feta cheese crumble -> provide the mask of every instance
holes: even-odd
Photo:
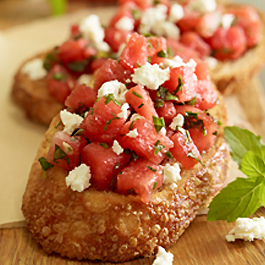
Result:
[[[178,40],[180,35],[180,31],[178,27],[175,24],[168,21],[157,21],[152,29],[152,31],[155,35],[167,37],[165,38],[172,38]]]
[[[178,55],[171,59],[165,59],[163,63],[160,63],[160,65],[163,69],[168,68],[177,68],[182,66],[186,66],[191,68],[193,71],[194,72],[196,68],[197,64],[193,59],[191,59],[186,63],[183,61],[181,57]]]
[[[41,59],[37,58],[37,59],[32,60],[25,64],[22,69],[22,73],[27,74],[31,80],[37,80],[45,77],[47,73],[45,69],[43,67],[43,62]]]
[[[168,163],[164,166],[164,183],[174,183],[181,179],[180,170],[181,172],[181,170],[178,163],[177,162],[172,165]]]
[[[167,251],[162,247],[159,246],[158,249],[158,253],[156,255],[156,259],[154,260],[153,265],[172,265],[173,263],[173,254],[169,252],[165,252]]]
[[[138,135],[137,129],[136,128],[130,131],[126,134],[127,136],[132,138],[136,138]]]
[[[60,112],[60,116],[61,120],[65,127],[64,127],[63,131],[69,133],[67,134],[72,134],[75,129],[80,125],[83,120],[83,118],[81,116],[70,112],[65,109]]]
[[[135,113],[131,116],[130,121],[134,121],[139,119],[143,119],[146,118],[142,116],[137,113]]]
[[[184,124],[184,119],[183,115],[179,114],[178,115],[174,117],[170,125],[169,126],[172,130],[176,130],[176,127],[182,127]]]
[[[221,19],[221,23],[224,29],[225,28],[227,29],[230,28],[232,24],[235,19],[235,15],[231,14],[225,14],[223,15],[222,15]]]
[[[117,154],[118,155],[120,155],[124,150],[120,145],[118,141],[116,140],[114,140],[112,148],[113,152]]]
[[[127,112],[129,108],[129,104],[127,102],[125,103],[121,106],[121,112],[116,115],[120,118],[121,118],[125,119],[126,121],[128,113],[129,112]]]
[[[121,18],[115,23],[115,28],[117,29],[131,31],[134,29],[134,20],[126,16],[125,16]]]
[[[172,3],[170,10],[168,20],[169,21],[173,23],[175,23],[181,19],[184,15],[184,11],[182,6],[176,3],[174,3],[173,5]]]
[[[208,68],[212,70],[217,66],[218,62],[218,60],[213,57],[207,57],[203,59],[206,61]]]
[[[93,77],[92,75],[84,74],[82,74],[77,80],[78,84],[84,84],[88,85],[91,81]]]
[[[216,10],[217,5],[215,0],[193,0],[195,1],[191,1],[188,5],[188,9],[201,12],[203,13],[207,13],[212,12]]]
[[[91,175],[90,171],[90,167],[84,164],[82,164],[77,167],[76,167],[71,171],[69,173],[67,177],[66,178],[66,183],[67,187],[71,186],[71,188],[74,192],[75,191],[81,192],[87,188],[91,185],[90,183]]]
[[[252,218],[254,219],[246,218],[238,218],[236,221],[235,227],[232,229],[226,237],[227,242],[233,242],[237,239],[242,239],[246,241],[253,241],[254,239],[258,239],[260,240],[265,239],[265,220],[264,216],[259,218]]]
[[[153,90],[157,90],[161,84],[162,84],[170,78],[170,70],[169,68],[163,69],[160,68],[158,64],[155,64],[151,65],[151,64],[147,62],[147,63],[139,68],[134,69],[134,74],[130,75],[132,76],[132,81],[135,83],[145,86],[150,89]]]
[[[103,84],[98,91],[98,96],[101,97],[105,95],[112,94],[113,94],[114,98],[122,104],[126,103],[125,94],[126,94],[128,90],[124,84],[116,80],[111,80],[113,81],[109,81]]]
[[[110,48],[106,42],[104,42],[104,39],[105,35],[103,27],[101,26],[99,17],[93,14],[85,18],[80,22],[79,27],[79,28],[82,34],[83,32],[84,37],[91,41],[98,50],[109,52]]]

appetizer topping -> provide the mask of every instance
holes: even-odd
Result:
[[[86,84],[86,85],[90,83],[92,79],[92,75],[88,74],[83,74],[78,78],[77,83],[82,84]]]
[[[225,14],[223,15],[222,16],[221,23],[223,27],[227,29],[231,27],[233,22],[234,22],[235,18],[235,15],[231,14]]]
[[[43,62],[41,59],[37,58],[37,59],[32,60],[25,64],[22,69],[22,73],[27,74],[31,80],[36,80],[44,78],[47,74],[46,70],[43,67]]]
[[[123,17],[116,22],[115,27],[116,28],[122,30],[132,31],[134,28],[134,20],[128,17],[125,16]]]
[[[171,124],[169,126],[172,130],[176,130],[178,126],[179,127],[182,127],[184,124],[184,117],[180,114],[176,114],[178,115],[174,117]]]
[[[177,162],[172,165],[168,163],[164,166],[164,183],[171,183],[176,182],[181,179],[180,170],[181,172],[181,170],[178,163]]]
[[[127,119],[128,115],[128,111],[129,107],[130,107],[128,103],[124,103],[121,107],[121,111],[117,116],[120,118]]]
[[[237,239],[242,239],[246,241],[253,241],[254,239],[258,239],[260,240],[265,239],[265,220],[264,216],[259,218],[252,218],[254,219],[246,218],[238,218],[236,221],[235,226],[229,233],[226,237],[227,242],[233,242]]]
[[[131,116],[130,121],[134,121],[138,119],[141,119],[146,118],[136,113],[135,113]]]
[[[146,64],[134,70],[134,74],[132,74],[132,81],[135,83],[145,86],[150,89],[153,90],[157,90],[159,87],[161,85],[167,80],[170,78],[170,72],[169,68],[164,69],[164,70],[160,68],[158,64],[151,65],[151,64],[147,62]]]
[[[156,254],[156,258],[153,263],[152,265],[172,265],[173,263],[173,261],[174,257],[172,253],[166,251],[163,247],[159,246],[158,249],[158,253]]]
[[[120,155],[124,150],[120,145],[118,141],[116,140],[114,140],[112,148],[113,152],[117,154],[118,155]]]
[[[126,134],[128,137],[135,138],[139,135],[136,128],[132,130],[131,130]]]
[[[201,13],[206,13],[215,11],[216,7],[217,7],[216,2],[215,0],[193,0],[195,1],[190,1],[190,2],[187,7],[187,9],[198,11],[203,12]]]
[[[113,94],[114,98],[122,104],[123,104],[126,102],[125,95],[128,90],[124,84],[116,80],[112,80],[114,81],[110,81],[103,84],[98,91],[98,96],[101,97],[105,95]]]
[[[71,135],[74,131],[77,127],[78,128],[81,123],[82,123],[83,119],[81,116],[74,113],[72,113],[64,109],[60,113],[60,117],[62,122],[64,126],[64,127],[63,131]]]
[[[69,173],[67,177],[66,178],[66,183],[67,187],[71,186],[71,188],[74,192],[75,191],[81,192],[87,188],[91,185],[90,183],[91,175],[90,171],[90,167],[84,164],[82,164],[77,167],[76,167],[71,171]]]
[[[173,23],[175,23],[179,20],[184,16],[184,11],[182,6],[176,3],[174,3],[173,5],[172,3],[170,10],[168,20],[169,21]]]

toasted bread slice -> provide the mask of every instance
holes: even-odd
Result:
[[[219,133],[214,145],[202,154],[202,161],[204,166],[199,163],[189,170],[181,169],[181,179],[174,188],[168,184],[164,184],[158,191],[153,193],[151,201],[145,204],[136,195],[123,195],[110,191],[99,191],[94,188],[87,189],[82,192],[75,192],[66,186],[65,179],[68,172],[57,167],[53,167],[46,172],[46,178],[42,178],[42,170],[37,158],[47,155],[51,138],[58,131],[59,115],[54,118],[40,146],[33,164],[24,196],[22,210],[28,226],[34,237],[43,247],[47,253],[57,252],[64,256],[72,258],[121,262],[140,257],[147,257],[156,252],[158,246],[168,247],[176,241],[195,217],[199,210],[207,206],[211,200],[222,187],[228,171],[229,149],[223,137],[223,127],[226,121],[226,114],[221,98],[221,103],[212,109],[212,113],[224,124],[219,129]]]

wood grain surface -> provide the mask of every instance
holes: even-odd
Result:
[[[253,265],[261,265],[265,264],[265,240],[256,240],[253,242],[246,242],[239,240],[233,243],[228,243],[225,238],[229,231],[233,228],[234,224],[223,221],[207,222],[205,214],[196,218],[174,246],[168,250],[174,254],[174,265],[217,265],[221,264],[228,265],[242,265],[246,264]],[[62,257],[56,254],[48,255],[44,252],[39,244],[32,238],[30,233],[25,226],[20,228],[0,229],[0,265],[72,265],[113,264],[99,262],[70,260]],[[49,11],[46,3],[38,1],[30,1],[31,7],[22,0],[0,0],[0,30],[7,29],[15,25],[28,22],[41,17],[45,17],[49,15]],[[265,107],[264,92],[258,80],[255,78],[247,84],[244,84],[241,91],[237,95],[238,100],[242,106],[249,121],[256,131],[265,139]],[[69,12],[84,8],[88,5],[85,1],[69,1]],[[121,265],[152,265],[154,257],[147,259],[140,259],[124,263]],[[261,207],[253,216],[265,216],[265,208]],[[37,2],[38,2],[38,9],[35,9]],[[250,86],[253,93],[249,93]]]

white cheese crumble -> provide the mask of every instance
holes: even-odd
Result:
[[[173,263],[173,257],[174,257],[172,253],[168,252],[166,252],[166,250],[162,247],[159,246],[158,249],[158,253],[156,254],[156,258],[153,263],[153,265],[172,265]]]
[[[141,20],[140,33],[146,33],[151,31],[155,26],[158,21],[165,21],[167,16],[167,7],[164,5],[159,4],[154,7],[146,9],[142,14]]]
[[[80,28],[81,33],[83,33],[84,37],[91,41],[93,41],[92,42],[98,50],[104,51],[108,52],[110,49],[108,45],[104,40],[105,35],[103,27],[101,26],[99,17],[96,15],[93,14],[83,19],[79,25],[79,30]]]
[[[181,170],[178,163],[175,163],[172,165],[168,163],[164,166],[164,183],[174,183],[181,179],[180,170],[181,172]]]
[[[160,131],[160,132],[162,135],[166,135],[167,131],[165,127],[162,127]]]
[[[191,1],[188,5],[188,9],[198,11],[203,13],[207,13],[212,12],[216,10],[217,5],[215,0],[193,0],[195,1]]]
[[[255,218],[251,219],[247,218],[238,218],[236,221],[235,227],[232,229],[226,237],[227,242],[232,242],[236,240],[237,239],[242,239],[246,241],[253,241],[254,239],[258,239],[260,240],[265,239],[265,220],[264,216],[259,218]]]
[[[126,134],[128,137],[135,138],[138,136],[138,132],[136,128],[132,130],[131,130]]]
[[[27,74],[31,80],[37,80],[45,77],[47,73],[45,69],[43,67],[43,61],[39,58],[32,60],[25,64],[22,69],[22,73]]]
[[[112,148],[113,152],[117,154],[118,155],[120,155],[124,150],[120,145],[118,141],[116,140],[114,140]]]
[[[84,84],[88,85],[91,81],[93,77],[92,75],[84,74],[83,74],[77,79],[77,83],[80,84]]]
[[[169,21],[173,23],[175,23],[179,20],[184,16],[184,11],[182,6],[176,3],[174,3],[173,5],[172,3],[170,10],[168,20]]]
[[[91,173],[90,172],[90,167],[84,164],[82,164],[77,167],[76,167],[71,171],[69,173],[67,177],[66,178],[66,183],[67,187],[71,186],[71,190],[81,192],[90,186]]]
[[[221,23],[223,27],[223,28],[227,29],[231,27],[232,24],[235,19],[235,15],[231,14],[226,14],[222,15],[221,19]]]
[[[60,112],[60,117],[65,127],[64,127],[63,131],[69,133],[67,134],[72,134],[75,129],[80,125],[83,120],[83,118],[81,116],[70,112],[65,109],[61,111]]]
[[[204,59],[206,62],[208,66],[208,68],[212,70],[215,69],[216,65],[217,67],[218,61],[218,60],[213,57],[205,57]]]
[[[157,90],[161,84],[162,84],[170,78],[170,70],[169,68],[163,69],[160,68],[158,64],[155,64],[151,65],[151,64],[147,62],[146,64],[134,70],[134,74],[130,75],[132,76],[132,81],[135,83],[145,86],[150,89],[153,90]]]
[[[135,121],[139,119],[144,119],[145,117],[138,114],[139,113],[135,113],[131,116],[130,121]]]
[[[174,117],[170,125],[169,126],[172,130],[176,130],[177,125],[178,127],[182,127],[184,124],[184,119],[183,115],[179,114],[176,114],[178,115]]]
[[[123,104],[126,102],[125,95],[126,94],[128,90],[124,84],[116,80],[111,80],[113,81],[109,81],[103,84],[98,91],[98,96],[101,97],[105,95],[112,94],[113,94],[114,98],[122,104]]]
[[[178,55],[171,59],[165,59],[163,63],[160,63],[160,67],[164,69],[167,68],[177,68],[182,66],[186,66],[191,68],[193,72],[195,71],[197,64],[195,61],[196,60],[190,59],[186,64],[181,57]]]
[[[115,24],[115,28],[117,29],[131,31],[134,29],[134,20],[126,16],[124,16],[118,20]]]
[[[127,112],[129,108],[129,104],[127,102],[125,103],[121,106],[121,112],[116,115],[120,118],[121,118],[125,119],[126,121],[128,113],[129,112]]]
[[[155,35],[167,37],[165,38],[172,38],[178,40],[180,35],[180,31],[178,27],[173,23],[168,21],[157,21],[152,29],[152,31]]]

